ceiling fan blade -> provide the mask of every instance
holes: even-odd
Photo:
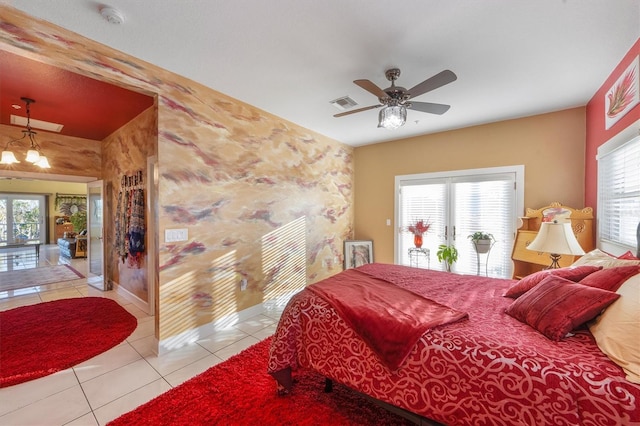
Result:
[[[442,115],[450,109],[450,105],[440,104],[434,103],[430,103],[411,101],[411,105],[410,109],[433,114]]]
[[[340,117],[352,114],[369,110],[381,107],[384,105],[379,104],[378,105],[374,105],[357,109],[340,113],[334,115],[333,117]]]
[[[445,70],[437,74],[408,90],[408,92],[411,96],[411,98],[414,98],[428,92],[436,89],[452,82],[456,80],[457,78],[456,74],[449,70]]]
[[[366,90],[374,95],[379,98],[385,98],[389,95],[372,82],[370,80],[362,79],[359,80],[354,80],[354,83],[360,87]]]

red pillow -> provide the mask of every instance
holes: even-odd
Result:
[[[617,257],[618,259],[631,260],[640,260],[639,258],[634,255],[631,251],[627,251],[627,252]]]
[[[640,265],[631,265],[629,266],[624,266],[608,268],[595,272],[579,281],[581,284],[614,292],[629,278],[639,273],[640,273]]]
[[[506,297],[517,298],[534,287],[545,278],[550,275],[558,276],[572,281],[573,282],[578,282],[589,275],[602,269],[602,266],[582,265],[582,266],[562,268],[558,269],[550,269],[537,272],[523,278],[517,283],[508,289],[504,296]]]
[[[506,310],[507,314],[532,327],[552,340],[558,341],[563,338],[566,334],[580,325],[596,317],[605,308],[619,297],[617,293],[583,285],[557,276],[549,275],[535,287],[513,302]]]

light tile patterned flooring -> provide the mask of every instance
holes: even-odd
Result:
[[[111,298],[119,303],[138,319],[138,327],[124,342],[108,351],[74,367],[36,380],[5,388],[0,388],[0,425],[102,425],[148,401],[273,334],[283,307],[264,308],[261,314],[209,336],[203,336],[195,343],[159,356],[153,354],[154,317],[149,316],[113,291],[103,292],[88,285],[85,278],[67,282],[0,293],[0,311],[27,305],[64,298],[91,296]],[[60,263],[67,263],[86,275],[86,259],[59,259],[57,245],[42,246],[38,266],[54,265]]]

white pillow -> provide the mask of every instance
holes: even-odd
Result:
[[[595,339],[599,347],[608,357],[625,371],[627,380],[640,384],[640,273],[628,279],[616,292],[622,296],[613,303],[598,317],[588,326]]]
[[[621,266],[640,265],[640,260],[635,260],[619,259],[604,252],[598,249],[595,249],[587,253],[574,262],[571,266],[579,266],[583,265],[600,266],[604,268],[609,268]]]

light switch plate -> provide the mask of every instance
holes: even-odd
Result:
[[[171,242],[188,241],[188,229],[185,228],[181,229],[165,229],[165,242]]]

